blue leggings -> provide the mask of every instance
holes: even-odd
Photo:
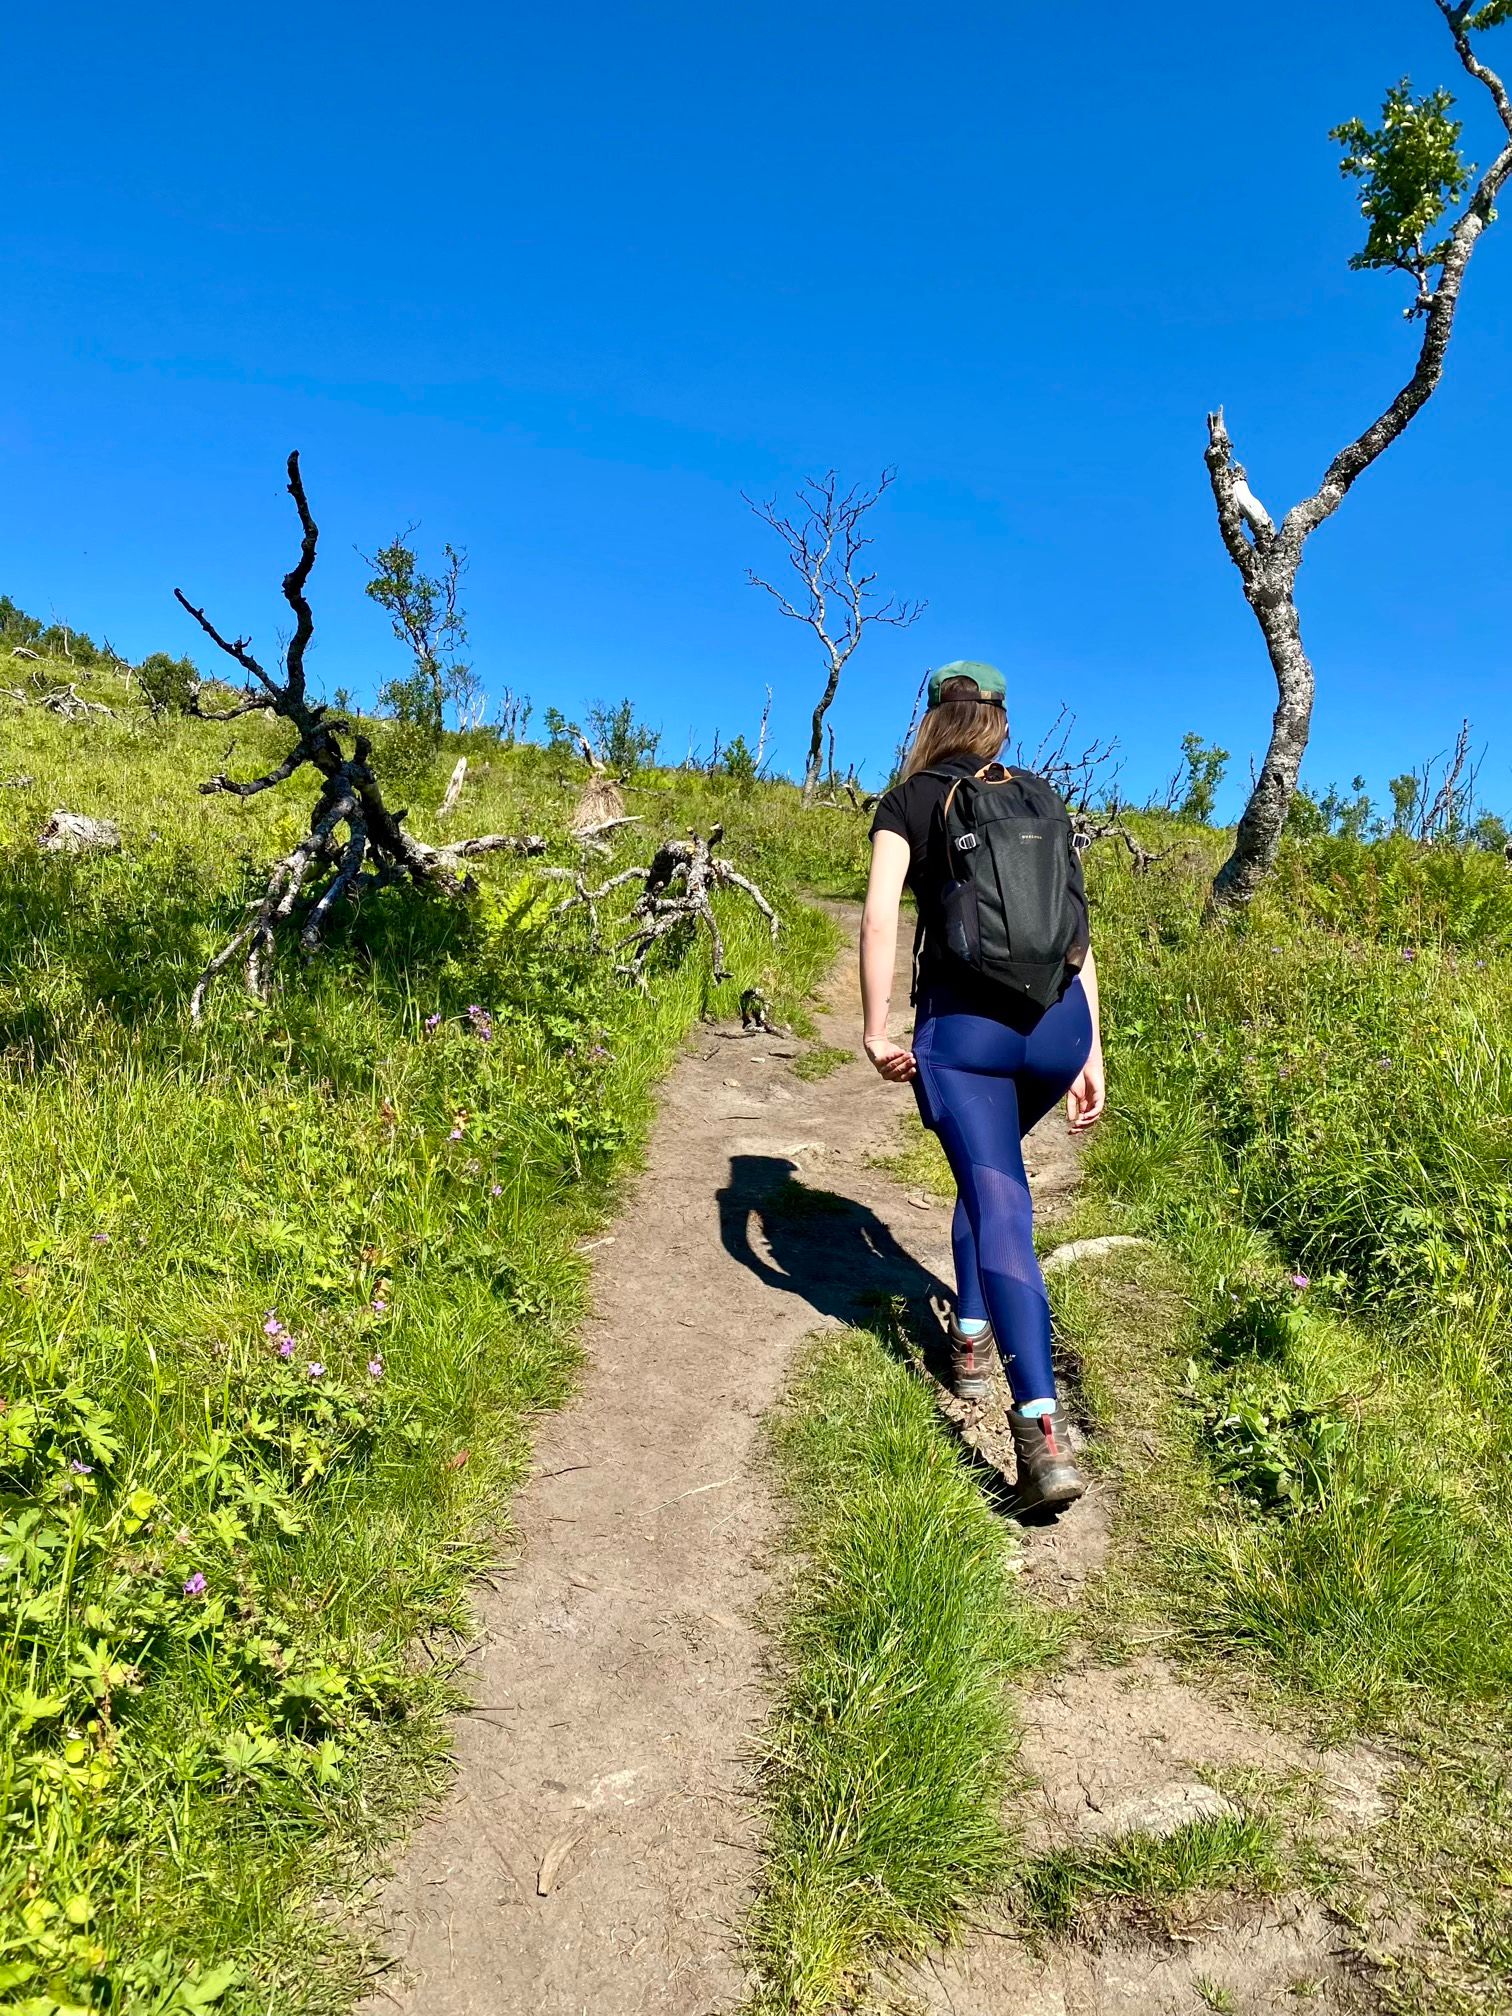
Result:
[[[1033,1245],[1031,1201],[1020,1140],[1074,1084],[1090,1053],[1092,1033],[1088,1002],[1079,979],[1027,1034],[991,1017],[960,1010],[941,989],[922,995],[913,1046],[917,1062],[916,1095],[924,1124],[939,1137],[958,1187],[952,1234],[960,1319],[990,1319],[1017,1406],[1055,1396],[1048,1297]]]

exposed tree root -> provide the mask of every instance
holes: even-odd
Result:
[[[631,927],[609,947],[616,959],[616,971],[644,984],[644,968],[653,946],[680,932],[692,934],[702,922],[711,937],[714,980],[729,979],[724,944],[710,899],[714,890],[727,886],[743,890],[766,919],[774,942],[780,930],[780,919],[758,886],[712,851],[723,835],[723,825],[714,825],[706,840],[690,829],[689,839],[662,842],[649,865],[620,871],[592,889],[580,871],[548,870],[547,875],[572,881],[573,893],[556,906],[552,917],[561,917],[581,908],[586,914],[590,949],[602,950],[603,938],[597,907],[614,889],[639,881],[643,889],[625,920]]]

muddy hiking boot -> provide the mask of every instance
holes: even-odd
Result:
[[[962,1401],[972,1402],[986,1400],[990,1391],[990,1371],[996,1352],[995,1338],[990,1326],[973,1336],[965,1336],[958,1330],[956,1318],[952,1315],[948,1331],[953,1393]]]
[[[1019,1513],[1063,1507],[1081,1496],[1087,1488],[1073,1461],[1067,1437],[1068,1425],[1064,1410],[1058,1407],[1052,1412],[1030,1417],[1011,1407],[1008,1413],[1017,1459],[1014,1511]]]

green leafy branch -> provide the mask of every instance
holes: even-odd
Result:
[[[1359,205],[1368,227],[1367,244],[1349,261],[1353,270],[1390,269],[1407,271],[1418,283],[1418,298],[1408,315],[1424,313],[1431,304],[1430,272],[1441,267],[1450,245],[1447,237],[1432,243],[1425,242],[1451,206],[1463,198],[1474,172],[1459,153],[1462,122],[1450,116],[1455,98],[1442,86],[1416,99],[1406,78],[1387,91],[1379,129],[1356,117],[1331,130],[1330,137],[1345,149],[1340,172],[1362,182]]]

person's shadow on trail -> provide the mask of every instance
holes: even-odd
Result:
[[[948,1350],[935,1306],[951,1299],[946,1284],[905,1250],[875,1212],[849,1198],[804,1182],[797,1165],[786,1157],[749,1154],[732,1156],[728,1182],[717,1194],[722,1242],[727,1252],[770,1287],[802,1298],[817,1312],[849,1325],[874,1326],[880,1308],[900,1302],[906,1305],[908,1327],[931,1374],[948,1378]]]
[[[902,1362],[917,1363],[948,1390],[951,1378],[947,1338],[938,1310],[953,1299],[944,1282],[905,1250],[875,1212],[847,1197],[803,1182],[797,1164],[782,1156],[733,1155],[728,1183],[717,1194],[724,1249],[770,1287],[802,1298],[819,1314],[872,1331]],[[1017,1516],[1013,1486],[952,1419],[960,1454],[989,1503],[1002,1515]]]

